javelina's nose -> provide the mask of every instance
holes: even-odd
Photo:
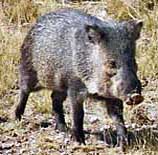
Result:
[[[144,97],[140,94],[136,93],[132,93],[134,94],[128,95],[128,97],[125,102],[126,104],[131,105],[136,105],[140,103],[144,100]]]

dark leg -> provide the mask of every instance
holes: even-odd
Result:
[[[52,107],[55,114],[56,124],[56,129],[60,130],[61,131],[65,131],[66,129],[66,125],[64,115],[63,107],[63,103],[67,96],[67,92],[66,91],[60,92],[62,91],[54,91],[51,96],[52,100]]]
[[[81,144],[81,143],[85,144],[85,137],[83,129],[84,112],[83,108],[83,104],[81,103],[75,102],[77,103],[73,103],[72,107],[73,115],[73,124],[72,131],[72,135],[75,140]]]
[[[23,115],[26,105],[29,95],[29,92],[22,90],[20,92],[20,100],[18,105],[15,111],[15,113],[16,119],[22,120],[21,119],[21,115]]]
[[[84,117],[83,103],[86,97],[87,93],[86,89],[85,89],[83,84],[79,81],[76,81],[73,85],[73,87],[69,89],[69,95],[72,106],[72,118],[73,116],[72,121],[73,121],[72,124],[72,135],[75,140],[81,144],[81,143],[85,144],[85,137],[83,129]]]
[[[123,104],[121,100],[112,99],[108,99],[106,103],[107,109],[107,111],[110,117],[111,117],[114,122],[116,126],[117,136],[117,146],[118,146],[124,151],[127,144],[128,143],[127,139],[126,135],[127,137],[127,131],[124,124],[123,113]]]
[[[32,38],[28,37],[25,41],[21,49],[21,59],[19,68],[20,78],[19,83],[20,81],[20,100],[18,105],[15,111],[16,118],[21,119],[21,116],[24,112],[25,108],[30,92],[35,91],[37,91],[41,89],[42,87],[37,86],[38,80],[37,76],[37,72],[34,69],[32,62],[32,52],[30,50],[31,45],[27,43],[31,43],[32,42]]]

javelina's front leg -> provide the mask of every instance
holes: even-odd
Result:
[[[63,91],[53,91],[52,95],[51,93],[52,103],[52,107],[55,114],[56,124],[56,129],[60,130],[61,131],[66,131],[66,124],[64,114],[63,107],[63,103],[67,96],[67,90]]]
[[[123,104],[121,100],[117,99],[109,99],[106,101],[107,111],[109,115],[112,119],[114,122],[116,126],[117,134],[117,146],[121,148],[122,151],[124,151],[126,146],[128,142],[127,137],[127,131],[124,124],[123,113]]]
[[[83,104],[78,102],[79,103],[73,103],[72,107],[73,111],[72,115],[73,119],[72,135],[75,140],[81,144],[81,143],[85,144],[85,137],[83,129],[84,112],[83,108]]]
[[[72,136],[75,140],[81,144],[81,143],[85,144],[85,137],[83,129],[84,114],[83,105],[84,100],[86,97],[86,92],[85,90],[81,88],[82,84],[80,84],[77,82],[78,83],[77,85],[75,84],[71,89],[70,87],[69,93],[70,99],[72,106],[72,118],[73,116],[72,121]]]

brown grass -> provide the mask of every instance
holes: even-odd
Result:
[[[104,0],[88,3],[89,2],[84,2],[69,4],[60,4],[52,0],[1,0],[0,5],[0,116],[9,115],[8,111],[11,105],[15,104],[17,102],[18,90],[17,92],[18,82],[18,76],[19,54],[19,49],[26,34],[31,25],[35,22],[36,18],[40,15],[58,8],[65,7],[81,8],[87,12],[94,14],[97,14],[100,9],[106,10],[109,16],[117,20],[134,19],[142,19],[144,22],[144,26],[142,32],[141,37],[138,42],[137,49],[137,60],[139,68],[139,74],[141,78],[157,78],[158,76],[158,15],[158,4],[157,0],[131,0],[135,2],[133,3],[129,0]],[[36,112],[45,113],[51,113],[51,106],[49,97],[50,93],[46,91],[41,92],[37,95],[32,95],[29,100],[29,104]],[[155,154],[155,152],[143,150],[133,150],[128,154],[138,155],[136,154],[142,155]],[[109,150],[109,154],[114,153],[113,150]],[[0,125],[0,131],[5,129]],[[40,144],[37,145],[41,148]],[[52,146],[45,146],[47,147],[53,147]]]

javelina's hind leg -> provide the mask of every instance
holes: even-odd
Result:
[[[15,114],[16,119],[22,120],[21,119],[21,115],[23,115],[26,105],[30,92],[24,90],[20,90],[20,97],[19,101],[20,99],[18,106],[16,107]]]
[[[81,143],[85,144],[85,137],[83,129],[84,117],[83,103],[86,97],[86,92],[84,88],[82,86],[83,84],[79,82],[75,83],[77,84],[74,84],[72,88],[70,88],[69,93],[70,99],[72,106],[72,136],[73,137],[75,141],[79,142],[81,145]]]
[[[124,124],[123,113],[123,104],[121,100],[113,99],[108,99],[106,103],[107,111],[109,115],[112,119],[114,122],[116,126],[117,136],[117,146],[121,148],[122,151],[125,151],[126,147],[127,143],[128,145],[127,135],[127,131]]]
[[[52,102],[52,107],[55,114],[56,124],[56,129],[60,130],[61,131],[66,131],[66,126],[64,114],[63,107],[63,103],[67,96],[67,92],[65,91],[55,91],[51,94]]]

